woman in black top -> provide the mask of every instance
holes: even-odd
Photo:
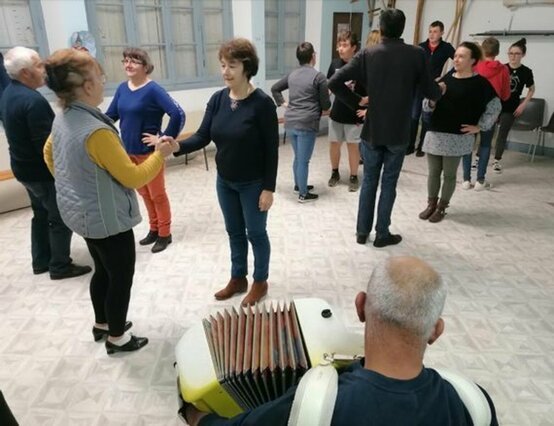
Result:
[[[499,118],[499,131],[496,143],[495,156],[493,164],[493,170],[497,173],[502,173],[502,167],[500,163],[504,150],[508,134],[516,118],[522,114],[528,103],[535,93],[535,86],[532,70],[521,63],[522,58],[526,55],[526,39],[522,38],[510,46],[508,52],[509,62],[505,64],[508,68],[510,75],[511,96],[508,100],[502,102],[502,111]],[[527,87],[527,93],[525,98],[520,103],[520,98],[524,87]]]
[[[243,307],[255,303],[267,295],[270,252],[270,244],[266,229],[268,211],[272,205],[276,182],[278,158],[278,123],[275,104],[270,97],[250,83],[250,78],[257,73],[259,62],[254,45],[247,39],[236,38],[222,45],[219,52],[222,73],[226,88],[216,92],[209,100],[202,123],[194,135],[180,143],[180,150],[174,155],[181,155],[200,149],[213,140],[217,148],[216,158],[217,172],[217,194],[230,242],[231,258],[231,278],[225,288],[214,294],[216,299],[225,300],[237,293],[243,293],[248,289],[247,270],[248,240],[252,245],[254,260],[253,285],[242,303]]]

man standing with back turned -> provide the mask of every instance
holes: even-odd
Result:
[[[8,141],[11,167],[15,177],[26,189],[30,197],[33,214],[31,229],[31,237],[32,265],[34,274],[49,272],[51,279],[55,280],[79,276],[92,271],[91,267],[73,264],[70,255],[70,246],[72,233],[63,222],[58,211],[54,181],[43,159],[43,147],[51,131],[54,114],[47,100],[36,90],[45,84],[44,75],[44,65],[36,51],[23,47],[15,47],[6,53],[4,63],[6,70],[12,81],[5,89],[0,102],[0,109]]]
[[[431,77],[427,60],[421,48],[405,44],[400,37],[405,27],[405,15],[400,9],[387,9],[380,14],[380,30],[382,42],[374,47],[362,51],[336,73],[329,81],[329,88],[340,99],[355,109],[359,108],[361,97],[347,89],[343,83],[350,80],[361,81],[367,91],[369,103],[361,135],[362,143],[362,157],[364,161],[364,175],[360,195],[357,222],[357,243],[366,244],[373,226],[374,213],[377,190],[381,175],[381,190],[377,211],[376,236],[373,245],[379,247],[397,244],[402,240],[402,236],[389,233],[391,215],[396,195],[396,186],[408,144],[410,140],[411,112],[414,97],[418,89],[423,96],[435,101],[441,96],[441,88]]]

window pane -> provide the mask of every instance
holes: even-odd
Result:
[[[168,79],[167,70],[165,51],[165,47],[148,47],[142,46],[148,53],[154,65],[154,70],[151,77],[155,80],[164,80]]]
[[[272,16],[274,15],[268,16],[266,14],[265,23],[265,37],[266,41],[276,42],[278,39],[278,19],[277,15]]]
[[[300,35],[300,15],[293,15],[287,14],[285,18],[285,42],[293,42],[298,43],[302,41]],[[302,37],[303,39],[303,34]]]
[[[284,54],[285,70],[289,70],[298,66],[298,63],[296,57],[296,48],[298,43],[286,43],[285,46],[284,50]]]
[[[7,49],[17,45],[21,45],[32,48],[37,49],[37,44],[33,29],[29,1],[3,0],[0,3],[0,48]]]
[[[103,67],[106,78],[108,82],[117,83],[127,79],[126,75],[123,69],[123,65],[121,64],[122,54],[124,48],[123,46],[119,47],[102,47],[102,55],[104,59]]]
[[[96,7],[96,21],[98,26],[95,38],[100,45],[127,45],[127,37],[125,29],[124,14],[122,5],[107,5],[101,4]]]
[[[270,43],[266,43],[266,71],[278,71],[278,64],[277,47],[278,45],[273,43],[269,44]]]
[[[223,26],[223,16],[222,11],[206,11],[205,9],[203,18],[204,30],[204,40],[206,44],[220,44],[224,41]]]
[[[137,27],[139,43],[141,45],[156,44],[164,44],[162,13],[161,8],[145,7],[137,7]]]
[[[176,70],[175,70],[177,79],[182,80],[193,79],[197,77],[196,49],[192,46],[176,46],[174,52],[174,58]]]
[[[299,14],[300,12],[301,1],[299,0],[280,0],[284,3],[285,9],[285,13],[292,13]]]
[[[220,44],[215,45],[207,45],[205,48],[206,59],[205,57],[206,68],[205,72],[207,77],[214,77],[220,75],[220,64],[219,60],[218,55]]]
[[[265,0],[265,12],[278,12],[278,0]]]
[[[176,8],[171,8],[171,26],[173,42],[177,44],[186,43],[195,43],[194,34],[194,26],[192,9]]]
[[[222,0],[202,0],[202,5],[205,10],[208,9],[222,9]]]

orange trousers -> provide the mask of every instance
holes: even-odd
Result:
[[[138,189],[138,192],[142,197],[148,213],[150,230],[157,232],[159,236],[166,237],[170,235],[171,215],[170,205],[165,186],[165,162],[159,173],[146,185]],[[128,155],[135,164],[140,164],[146,160],[151,154],[145,154],[143,155]]]

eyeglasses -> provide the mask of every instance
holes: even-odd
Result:
[[[144,64],[141,60],[132,58],[126,58],[121,60],[121,63],[125,65],[129,64],[140,65],[144,65]]]
[[[508,55],[513,56],[520,56],[523,54],[520,52],[509,52]]]

